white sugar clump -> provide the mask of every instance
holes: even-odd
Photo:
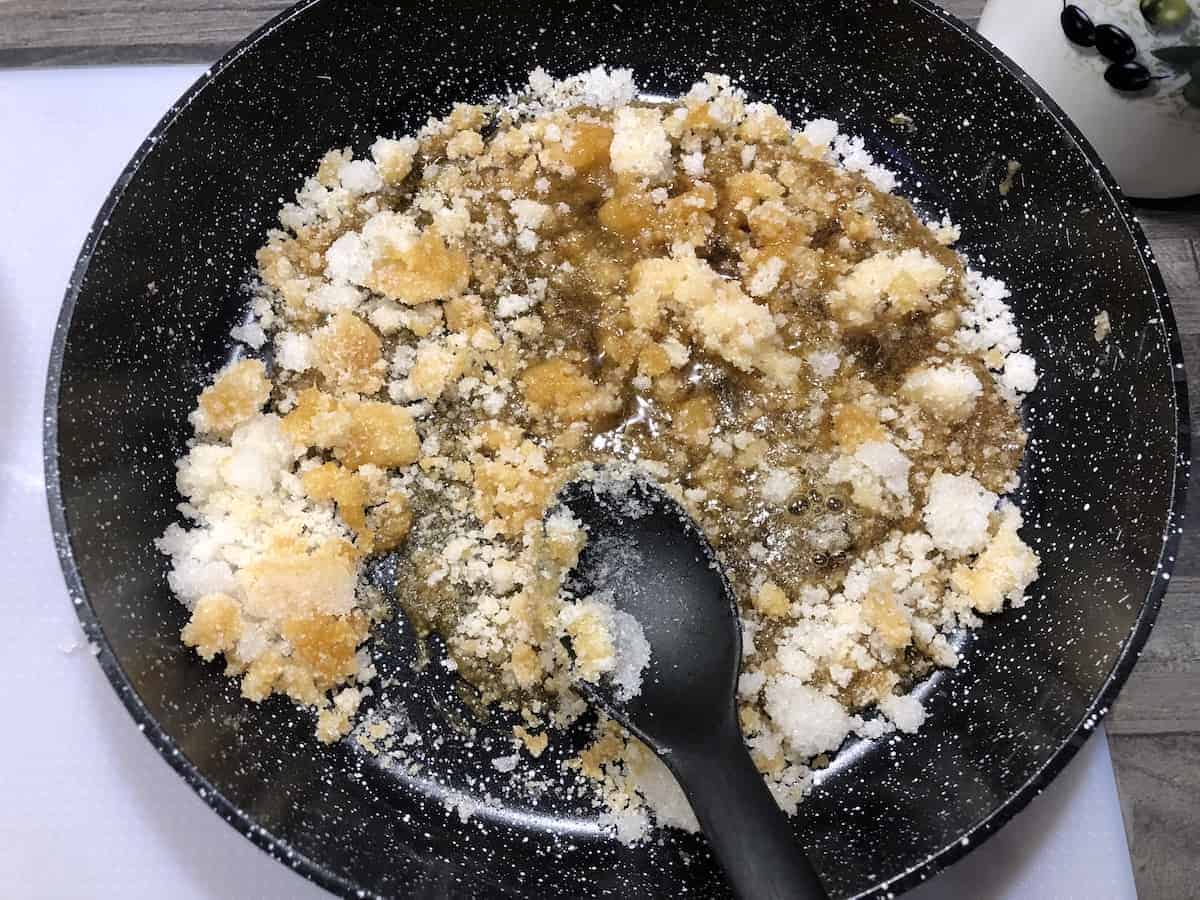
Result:
[[[348,231],[335,240],[325,253],[326,265],[326,276],[333,282],[348,282],[361,285],[368,279],[373,265],[373,259],[359,232]]]
[[[535,231],[540,228],[550,210],[549,206],[536,201],[525,199],[515,199],[510,202],[510,211],[513,216],[515,226],[520,230],[526,229]]]
[[[1036,386],[1038,378],[1035,363],[1032,357],[1021,351],[1021,344],[1012,309],[1006,301],[1011,296],[1004,282],[984,275],[968,267],[966,280],[968,303],[960,312],[962,326],[955,335],[957,342],[964,349],[977,354],[993,372],[1001,394],[1011,403],[1018,403],[1023,395],[1032,391]]]
[[[610,148],[611,164],[614,172],[630,174],[656,180],[668,177],[672,170],[672,144],[662,124],[662,113],[656,109],[624,108],[617,111],[614,122],[613,136]]]
[[[956,243],[961,237],[961,230],[960,226],[952,222],[948,215],[943,215],[940,221],[932,220],[924,222],[925,227],[929,228],[938,242],[946,246]]]
[[[969,351],[985,351],[994,349],[1004,354],[1020,351],[1020,340],[1012,311],[1006,301],[1011,295],[1004,282],[987,276],[968,268],[966,281],[969,305],[960,312],[962,326],[956,335],[959,344]]]
[[[267,337],[265,331],[258,321],[252,320],[244,324],[233,327],[230,331],[231,338],[247,345],[253,349],[259,349],[266,343]]]
[[[702,178],[705,172],[704,154],[698,151],[693,153],[685,154],[681,155],[681,164],[686,174],[694,178]]]
[[[646,811],[646,807],[640,804],[633,804],[618,808],[609,806],[601,810],[598,819],[601,828],[621,843],[630,847],[645,838],[651,823]]]
[[[508,294],[499,298],[497,302],[496,313],[499,318],[506,319],[518,316],[530,310],[534,302],[532,298],[524,295]]]
[[[642,675],[649,662],[651,650],[641,625],[632,615],[615,607],[612,592],[605,590],[574,602],[565,603],[558,619],[570,641],[578,678],[595,683],[605,678],[612,686],[618,702],[626,702],[641,693]]]
[[[630,69],[617,69],[607,70],[600,65],[588,71],[559,80],[551,77],[540,67],[530,72],[526,97],[510,98],[508,106],[517,110],[548,108],[562,109],[577,106],[589,106],[604,109],[614,109],[625,106],[634,100],[638,90]]]
[[[508,773],[514,771],[521,760],[519,754],[512,754],[512,755],[497,757],[491,760],[492,766],[498,771],[502,773]]]
[[[895,320],[916,312],[931,310],[946,300],[943,285],[950,272],[935,258],[916,248],[909,248],[899,252],[882,250],[856,263],[851,270],[839,278],[835,288],[827,297],[830,311],[845,327],[854,330],[868,328],[881,321]]]
[[[397,140],[379,137],[371,147],[370,153],[383,180],[390,184],[395,184],[403,180],[410,173],[414,159],[418,151],[417,141],[411,137],[405,137]]]
[[[1035,361],[1029,354],[1019,352],[1011,354],[1006,357],[1003,371],[1000,377],[1001,384],[1008,388],[1014,395],[1028,393],[1034,390],[1038,380]]]
[[[772,256],[755,271],[747,286],[747,292],[753,297],[763,297],[774,291],[778,285],[786,264],[782,258]]]
[[[650,660],[651,650],[641,625],[632,615],[620,610],[614,610],[613,617],[614,646],[616,651],[616,661],[610,677],[617,689],[618,700],[627,701],[640,694],[642,685],[642,675]]]
[[[930,480],[927,501],[923,514],[923,520],[936,547],[952,559],[982,550],[987,540],[989,517],[998,500],[997,495],[983,487],[976,479],[969,475],[949,475],[939,470]]]
[[[982,393],[982,385],[973,371],[961,362],[943,366],[923,366],[910,371],[901,386],[900,394],[903,398],[914,402],[924,410],[937,418],[947,422],[958,422],[968,417],[974,409],[977,400]]]
[[[823,380],[833,377],[841,366],[841,358],[836,352],[829,350],[811,351],[805,358],[810,368],[816,377]]]
[[[822,149],[828,150],[839,133],[839,126],[836,121],[823,118],[818,118],[807,122],[801,132],[804,137],[815,146]]]
[[[664,763],[656,756],[649,752],[639,752],[631,757],[629,764],[636,781],[636,788],[652,812],[656,823],[690,832],[699,831],[699,825],[694,813],[679,783]]]
[[[234,488],[257,496],[270,495],[295,458],[295,451],[291,441],[281,432],[279,416],[268,414],[253,419],[235,429],[231,438],[232,453],[225,462],[222,471],[225,480]]]
[[[308,334],[291,331],[278,332],[275,342],[275,360],[278,365],[287,370],[298,372],[306,371],[314,365],[314,353],[312,343],[312,339]]]
[[[359,289],[350,284],[343,283],[323,284],[308,294],[306,301],[308,305],[321,312],[334,313],[344,310],[354,311],[361,303],[363,299],[363,292]]]
[[[799,757],[811,757],[837,749],[854,728],[855,721],[838,700],[802,683],[791,674],[774,677],[766,688],[766,710],[793,750]]]
[[[744,672],[739,675],[738,684],[738,695],[741,699],[748,700],[752,700],[756,698],[765,684],[766,678],[766,674],[759,671]]]
[[[901,732],[912,733],[917,731],[924,722],[926,715],[925,709],[918,699],[911,695],[893,695],[883,698],[878,704],[880,709],[896,726]]]
[[[764,500],[773,505],[785,505],[799,488],[800,483],[798,477],[793,473],[783,469],[771,469],[762,483],[761,492]]]
[[[366,194],[378,191],[383,187],[384,182],[375,163],[367,160],[352,160],[342,165],[338,173],[341,186],[345,189],[355,194]]]
[[[865,148],[865,141],[860,137],[848,137],[844,135],[837,135],[833,141],[833,150],[840,160],[842,166],[849,171],[861,173],[881,191],[890,192],[897,186],[898,180],[892,172],[883,166],[876,164],[872,156]]]
[[[872,441],[863,444],[854,454],[854,458],[874,473],[892,494],[901,497],[908,495],[908,478],[911,462],[893,443],[881,441]]]

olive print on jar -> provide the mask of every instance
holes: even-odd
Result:
[[[1109,23],[1095,24],[1089,14],[1078,5],[1064,3],[1060,18],[1061,29],[1068,40],[1079,47],[1093,48],[1110,63],[1103,73],[1104,80],[1116,90],[1131,93],[1145,90],[1154,81],[1170,78],[1175,74],[1187,73],[1190,77],[1180,93],[1191,106],[1200,107],[1200,46],[1183,43],[1176,46],[1161,47],[1150,51],[1155,58],[1177,71],[1155,75],[1148,66],[1138,60],[1138,48],[1130,34],[1118,25]],[[1193,17],[1187,0],[1140,0],[1139,10],[1150,27],[1165,30],[1176,30],[1185,27]]]

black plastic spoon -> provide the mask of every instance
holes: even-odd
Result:
[[[684,510],[661,489],[641,478],[606,474],[595,480],[574,481],[563,488],[558,498],[587,528],[588,540],[568,586],[578,597],[606,590],[616,606],[638,620],[652,649],[639,694],[622,703],[607,683],[581,684],[582,693],[647,744],[676,776],[736,894],[743,900],[827,897],[820,881],[755,766],[744,743],[736,710],[736,690],[741,652],[740,619],[729,584],[707,540]]]

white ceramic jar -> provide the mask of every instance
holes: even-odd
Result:
[[[1190,61],[1200,54],[1200,0],[1144,0],[1074,0],[1070,12],[1076,24],[1082,21],[1084,40],[1100,26],[1116,26],[1130,38],[1137,53],[1123,71],[1108,74],[1128,86],[1147,72],[1156,78],[1140,90],[1117,90],[1106,81],[1106,72],[1113,63],[1095,44],[1085,47],[1067,38],[1062,17],[1067,4],[1054,0],[989,0],[979,23],[979,31],[1015,61],[1060,105],[1094,146],[1128,196],[1149,199],[1175,198],[1200,194],[1200,108],[1183,93],[1195,71],[1192,93],[1200,92],[1200,62]],[[1099,46],[1120,59],[1123,39],[1109,27],[1100,34]],[[1170,47],[1190,47],[1194,50],[1175,51],[1176,65],[1155,56]],[[1167,21],[1149,22],[1165,9]]]

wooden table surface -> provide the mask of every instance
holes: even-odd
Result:
[[[1147,648],[1106,723],[1141,897],[1151,900],[1200,896],[1200,529],[1186,533],[1169,594]],[[211,62],[236,41],[289,5],[288,0],[0,0],[0,67],[94,64]],[[1200,202],[1179,210],[1141,210],[1140,217],[1155,252],[1171,296],[1187,360],[1193,429],[1200,428]],[[976,20],[985,0],[943,0],[942,6],[970,23]],[[1192,503],[1200,500],[1194,474]]]

